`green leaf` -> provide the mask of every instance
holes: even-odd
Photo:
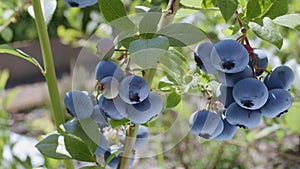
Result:
[[[8,27],[6,28],[1,32],[1,36],[6,42],[10,42],[12,39],[14,34],[13,33],[12,29]]]
[[[159,22],[162,14],[161,12],[161,8],[160,7],[156,7],[151,9],[144,15],[139,24],[139,30],[140,34],[147,34],[151,33],[152,34],[156,33],[158,25]]]
[[[100,136],[93,131],[97,131],[98,131],[98,129],[95,123],[90,119],[88,119],[80,120],[80,122],[79,121],[78,119],[75,118],[71,120],[62,125],[61,127],[64,132],[68,134],[72,134],[76,136],[85,142],[88,146],[91,152],[95,152],[97,150],[100,138],[99,138]],[[80,123],[86,126],[84,131]],[[93,126],[88,128],[86,125],[87,123],[91,123],[88,125]],[[93,134],[89,134],[88,130],[89,131],[92,131]]]
[[[246,18],[255,18],[260,15],[262,11],[261,10],[259,3],[259,0],[252,0],[248,1],[246,9]]]
[[[130,121],[127,119],[123,119],[121,120],[110,120],[110,122],[109,122],[112,128],[116,128],[122,125],[127,123],[128,122]]]
[[[51,134],[39,142],[36,146],[39,151],[44,155],[48,157],[50,157],[56,159],[71,159],[71,158],[70,154],[66,151],[65,146],[63,142],[58,143],[58,141],[59,137],[63,137],[58,134]]]
[[[224,18],[226,22],[230,19],[235,12],[238,6],[238,2],[235,0],[217,0],[217,3],[220,9],[221,13]]]
[[[106,21],[110,22],[112,26],[121,30],[133,30],[135,29],[135,25],[127,16],[125,7],[121,0],[98,0],[98,4],[101,12]]]
[[[300,30],[300,14],[296,13],[292,14],[289,14],[281,16],[278,17],[273,20],[273,23],[287,27],[298,30],[299,32]]]
[[[95,162],[96,160],[95,154],[91,153],[87,145],[83,141],[78,139],[74,137],[69,135],[65,135],[64,138],[65,147],[67,151],[68,151],[72,158],[77,160],[89,162]],[[96,133],[97,133],[97,131],[93,131]]]
[[[285,117],[287,127],[293,132],[298,133],[296,134],[300,134],[300,122],[299,124],[300,114],[299,110],[300,108],[300,102],[294,102],[289,110],[286,115],[286,119]]]
[[[188,65],[186,60],[187,59],[181,56],[183,55],[174,49],[170,49],[167,54],[166,56],[160,58],[160,63],[164,65],[168,69],[173,72],[180,75],[184,75],[185,71],[188,70]]]
[[[249,26],[257,36],[264,40],[265,40],[273,44],[279,48],[280,49],[282,45],[283,41],[282,35],[280,33],[274,25],[274,24],[270,18],[265,17],[263,20],[263,26],[260,26],[259,24],[252,22],[251,22],[248,24]]]
[[[197,43],[198,42],[207,38],[203,31],[197,27],[194,26],[194,25],[186,23],[177,23],[173,24],[170,24],[164,27],[158,31],[158,34],[165,36],[167,36],[169,40],[170,46],[186,46]]]
[[[21,58],[32,63],[39,68],[42,73],[45,71],[43,69],[39,63],[35,58],[30,56],[22,51],[18,49],[15,49],[8,45],[4,44],[2,45],[0,45],[0,53],[4,53],[13,55]]]
[[[287,0],[268,0],[271,1],[270,5],[268,7],[265,11],[263,17],[268,17],[272,19],[276,18],[277,16],[281,16],[287,13],[288,11],[288,7],[289,1]]]
[[[150,68],[157,65],[161,57],[166,55],[168,50],[169,46],[168,38],[167,38],[163,36],[158,36],[158,37],[151,39],[141,39],[133,41],[130,43],[129,50],[131,61],[139,66],[143,67],[144,69],[149,68]]]
[[[173,108],[175,107],[180,103],[181,99],[181,95],[178,94],[174,91],[167,96],[167,101],[166,108]]]

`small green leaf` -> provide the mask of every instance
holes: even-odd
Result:
[[[261,8],[259,4],[259,0],[252,0],[248,1],[246,9],[246,18],[252,18],[250,19],[258,17],[261,13],[261,11],[262,13]]]
[[[95,154],[92,154],[89,149],[87,145],[81,140],[79,140],[79,139],[69,135],[65,135],[64,138],[65,147],[67,151],[68,151],[72,158],[77,160],[89,162],[95,162],[96,160]],[[95,132],[97,132],[96,130]]]
[[[168,37],[170,45],[171,46],[186,46],[197,43],[198,42],[207,38],[203,31],[197,27],[194,26],[194,25],[186,23],[176,23],[174,24],[170,24],[164,27],[158,31],[158,34]]]
[[[220,9],[221,13],[224,18],[226,22],[230,19],[235,12],[238,6],[238,2],[235,0],[217,0],[217,3]]]
[[[300,114],[299,110],[300,108],[300,102],[294,102],[289,110],[286,115],[286,119],[285,117],[287,127],[293,132],[298,133],[296,134],[300,134],[300,122],[299,124]]]
[[[239,26],[233,25],[228,28],[223,30],[222,29],[222,33],[223,33],[228,36],[231,36],[238,32],[240,30]]]
[[[300,30],[300,14],[296,13],[292,14],[289,14],[281,16],[278,17],[273,20],[273,23],[287,27],[298,30],[299,32]]]
[[[169,47],[168,37],[160,36],[152,39],[142,39],[136,40],[131,42],[129,48],[130,57],[132,62],[144,68],[150,68],[157,65],[160,58],[166,55]]]
[[[130,121],[127,119],[123,119],[121,120],[110,120],[110,122],[109,122],[112,128],[116,128],[122,125],[127,123],[128,122]]]
[[[125,7],[121,0],[98,0],[98,3],[100,10],[106,21],[110,22],[112,26],[121,30],[133,30],[135,29],[135,25],[127,16]]]
[[[167,96],[167,101],[166,108],[173,108],[175,107],[180,103],[181,99],[181,95],[178,94],[174,91]]]
[[[156,33],[158,25],[159,22],[162,14],[161,12],[161,8],[160,7],[156,7],[151,9],[144,15],[139,24],[139,30],[140,34],[152,34]]]
[[[283,41],[282,35],[280,33],[274,25],[274,24],[270,18],[265,17],[263,20],[263,26],[260,26],[259,24],[252,22],[251,22],[248,24],[249,26],[257,36],[264,40],[265,40],[273,44],[279,48],[280,49],[282,45]]]
[[[39,68],[42,73],[45,71],[43,69],[39,63],[35,58],[30,56],[22,51],[18,49],[15,49],[8,45],[4,44],[2,45],[0,45],[0,53],[4,53],[13,55],[21,58],[32,63]]]
[[[48,157],[50,157],[56,159],[71,159],[71,158],[70,154],[66,151],[64,143],[58,142],[58,140],[60,136],[59,134],[51,134],[39,142],[36,146],[39,151],[44,155]]]
[[[1,32],[1,36],[6,42],[10,42],[13,38],[13,34],[14,36],[12,29],[8,27],[6,28]]]
[[[276,18],[277,16],[281,16],[287,13],[288,12],[288,8],[289,0],[271,0],[271,2],[267,9],[265,11],[263,17],[268,17],[272,19]]]

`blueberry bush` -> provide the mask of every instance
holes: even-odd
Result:
[[[0,52],[13,55],[31,63],[39,69],[45,78],[48,88],[52,114],[57,130],[46,134],[35,146],[45,157],[63,161],[63,168],[99,169],[108,168],[116,169],[135,168],[173,168],[166,165],[164,161],[174,150],[178,156],[172,158],[180,163],[183,168],[248,168],[260,165],[244,162],[250,155],[239,155],[251,151],[260,152],[260,146],[267,142],[275,149],[267,153],[276,155],[280,160],[269,165],[274,168],[296,168],[300,166],[300,132],[298,107],[300,75],[298,34],[300,23],[299,2],[284,0],[143,0],[124,1],[120,0],[29,0],[24,2],[16,0],[11,2],[0,2],[0,13],[2,14],[0,32]],[[62,101],[58,89],[57,80],[50,39],[59,37],[63,43],[82,48],[73,69],[72,88],[64,94]],[[44,63],[39,62],[32,56],[12,47],[8,42],[39,38]],[[139,166],[139,160],[157,157],[159,167],[151,166]],[[285,145],[287,137],[294,137],[299,141],[289,148]],[[210,154],[195,153],[196,149],[209,150]],[[83,67],[88,71],[87,76],[77,73]],[[30,21],[21,19],[27,15],[33,17]],[[294,163],[280,164],[284,159]],[[193,158],[193,152],[200,157]],[[92,60],[86,65],[86,60]]]

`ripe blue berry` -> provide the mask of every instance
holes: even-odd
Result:
[[[253,71],[252,69],[248,64],[245,69],[243,71],[235,73],[226,73],[219,71],[218,72],[218,78],[221,83],[225,86],[229,87],[233,87],[237,82],[245,78],[249,78],[253,76]]]
[[[116,63],[109,61],[100,61],[97,65],[95,70],[96,74],[96,80],[98,80],[100,82],[106,77],[112,76],[120,82],[125,76],[124,72],[119,67]]]
[[[246,109],[253,110],[261,108],[266,102],[268,98],[268,90],[266,86],[261,81],[254,78],[246,78],[242,80],[241,80],[237,83],[235,85],[233,89],[233,96],[238,105]]]
[[[99,108],[105,112],[108,117],[115,120],[119,120],[124,119],[124,116],[126,113],[127,104],[122,100],[119,96],[113,99],[107,99],[103,96],[101,96],[99,100]]]
[[[225,118],[228,120],[226,121],[232,125],[234,125],[245,128],[252,128],[258,126],[262,118],[261,112],[258,110],[251,110],[245,109],[241,107],[236,103],[232,103],[227,109],[225,113]]]
[[[194,51],[194,59],[197,64],[197,66],[205,72],[212,74],[217,72],[217,70],[212,64],[210,59],[212,48],[213,50],[213,44],[210,42],[203,42],[199,44],[198,44]]]
[[[286,90],[288,90],[291,86],[293,82],[294,78],[294,74],[292,70],[292,69],[287,66],[283,65],[276,67],[264,80],[265,85],[267,86],[269,90],[279,88]]]
[[[71,90],[66,93],[64,99],[64,103],[68,111],[72,116],[76,116],[79,119],[83,119],[87,118],[91,116],[93,112],[93,103],[92,101],[87,94],[82,91],[76,90]]]
[[[159,95],[153,92],[150,92],[149,97],[144,100],[143,102],[136,104],[132,105],[128,105],[127,112],[127,118],[131,121],[136,124],[141,124],[145,123],[149,121],[153,118],[157,116],[162,110],[163,106],[163,102]]]
[[[129,104],[134,104],[139,103],[143,101],[148,97],[149,93],[149,88],[147,83],[143,78],[139,76],[132,75],[124,78],[120,84],[120,90],[119,94],[120,96],[124,101],[125,102]]]
[[[273,118],[288,110],[291,107],[292,103],[292,98],[288,91],[287,91],[283,89],[273,89],[269,91],[269,95],[268,100],[264,106],[260,109],[262,113],[265,117],[272,118]]]
[[[228,140],[232,139],[234,135],[235,135],[237,130],[237,126],[235,125],[231,125],[231,124],[227,122],[226,117],[225,119],[221,119],[223,120],[224,128],[221,134],[214,138],[216,140]]]
[[[215,113],[208,110],[201,110],[199,111],[194,113],[190,116],[189,121],[189,126],[192,132],[196,135],[202,137],[206,139],[210,139],[214,138],[220,134],[223,130],[224,126],[221,117],[219,116]]]
[[[220,71],[227,73],[235,73],[243,71],[246,67],[249,61],[249,55],[245,47],[238,42],[234,40],[223,40],[214,45],[214,47],[211,54],[211,63],[212,63],[214,67]]]

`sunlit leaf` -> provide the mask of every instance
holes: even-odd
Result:
[[[263,26],[260,26],[259,24],[252,22],[249,23],[249,26],[257,36],[264,40],[265,40],[273,44],[279,48],[280,49],[282,45],[283,41],[283,37],[282,36],[275,26],[271,19],[266,17],[266,18],[263,19]]]
[[[299,32],[300,30],[300,14],[296,13],[292,14],[289,14],[281,16],[278,17],[273,20],[274,23],[280,25],[294,29],[298,30]]]

